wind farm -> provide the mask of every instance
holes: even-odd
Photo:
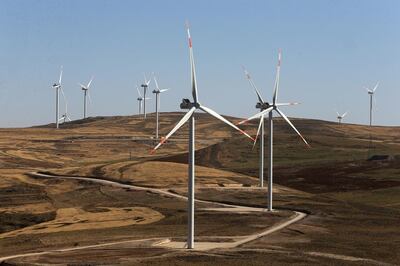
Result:
[[[396,110],[396,65],[387,54],[388,47],[398,43],[392,35],[398,29],[382,22],[399,17],[379,10],[395,10],[386,3],[375,6],[377,26],[364,18],[363,12],[351,13],[351,3],[330,5],[323,1],[316,5],[254,2],[245,6],[227,2],[219,3],[121,3],[117,5],[89,0],[90,4],[41,2],[36,5],[0,3],[12,16],[0,18],[4,25],[13,25],[10,31],[0,30],[8,44],[0,43],[0,100],[4,115],[0,119],[0,265],[358,265],[397,265],[400,260],[400,128]],[[380,37],[365,43],[365,36],[376,36],[377,28],[385,28],[386,43]],[[53,11],[44,18],[33,15],[44,7]],[[351,14],[367,24],[351,24],[346,14]],[[363,11],[373,10],[369,2],[356,6]],[[190,15],[193,26],[181,14]],[[13,124],[20,119],[26,119],[26,124]],[[308,15],[307,19],[298,15],[299,10]],[[20,21],[10,24],[17,17]]]

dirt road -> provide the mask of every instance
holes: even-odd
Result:
[[[235,241],[225,242],[195,242],[195,250],[208,250],[218,248],[234,248],[272,233],[279,231],[304,218],[308,214],[296,211],[293,211],[294,213],[289,219],[272,227],[260,232],[246,236],[231,237]],[[24,257],[37,256],[49,254],[53,253],[57,253],[101,247],[128,243],[139,242],[149,242],[149,246],[155,246],[179,249],[185,248],[185,242],[173,242],[166,238],[150,238],[152,239],[130,240],[122,241],[98,244],[76,247],[61,249],[12,255],[10,256],[0,257],[0,262],[6,260]],[[30,173],[30,175],[37,177],[70,179],[87,181],[97,183],[104,185],[137,190],[148,191],[176,198],[182,200],[187,201],[187,197],[161,189],[151,188],[125,184],[114,181],[85,177],[63,176],[58,176],[40,173]],[[229,212],[243,213],[254,212],[266,212],[266,209],[246,206],[229,204],[204,200],[195,200],[196,202],[221,206],[218,208],[207,208],[207,210]]]

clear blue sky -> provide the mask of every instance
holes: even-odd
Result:
[[[368,96],[362,86],[372,86],[379,80],[381,84],[376,93],[377,106],[375,122],[382,125],[400,125],[400,0],[370,0],[246,1],[164,1],[40,0],[1,0],[0,6],[0,127],[27,126],[54,122],[54,90],[50,87],[58,78],[60,64],[64,66],[63,86],[69,102],[69,110],[73,119],[82,117],[82,92],[76,83],[87,82],[91,75],[96,75],[91,92],[93,103],[89,108],[89,115],[128,115],[137,113],[135,84],[142,82],[142,73],[156,72],[161,86],[173,89],[162,96],[161,111],[178,111],[181,98],[190,96],[190,81],[189,62],[184,21],[190,20],[197,70],[200,101],[223,114],[243,117],[255,113],[256,97],[244,77],[241,67],[242,63],[248,68],[265,98],[271,98],[278,48],[283,48],[283,60],[281,74],[280,101],[300,101],[302,105],[284,108],[289,116],[335,120],[334,110],[349,111],[347,122],[367,124],[368,118]],[[149,105],[154,111],[154,100]]]

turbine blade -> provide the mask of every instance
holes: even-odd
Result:
[[[155,76],[152,78],[154,78],[155,86],[156,84],[156,89],[159,90],[158,82],[157,81]]]
[[[276,110],[285,121],[286,119],[286,121],[300,137],[307,146],[310,147],[310,146],[303,136],[300,133],[296,128],[291,122],[286,115],[277,108]]]
[[[191,34],[190,36],[190,31],[188,23],[186,24],[187,30],[188,40],[190,56],[191,72],[192,93],[193,99],[196,104],[198,101],[197,83],[196,79],[196,75],[194,59],[193,52]]]
[[[144,77],[144,84],[146,84],[148,86],[150,84],[151,80],[150,78],[148,81],[145,73],[143,73]]]
[[[142,98],[142,96],[138,87],[138,85],[136,88],[138,93],[141,98]]]
[[[161,140],[153,149],[152,152],[153,153],[173,135],[183,124],[187,122],[196,109],[196,107],[192,107],[182,118],[168,134],[163,138]]]
[[[83,89],[87,89],[86,86],[82,85],[84,84],[78,83],[79,86]]]
[[[347,114],[347,112],[346,112],[340,117],[344,118]]]
[[[65,103],[67,102],[64,92],[62,87],[61,86],[61,90],[60,90]]]
[[[90,94],[90,93],[91,92],[87,91],[88,100],[89,104],[92,104],[92,100]]]
[[[273,104],[275,104],[277,99],[279,87],[280,74],[281,58],[281,49],[279,49],[278,58],[277,70],[276,75],[275,83],[274,88],[273,100]]]
[[[373,92],[375,92],[377,88],[379,85],[379,80],[372,91]]]
[[[279,106],[285,106],[296,105],[301,104],[297,102],[293,102],[291,103],[277,103],[274,105]]]
[[[94,78],[93,76],[92,76],[86,87],[88,90]]]
[[[239,128],[235,125],[227,120],[217,113],[211,109],[207,107],[200,105],[200,109],[201,109],[205,112],[211,115],[225,123],[237,130],[249,138],[254,141],[254,138],[252,137],[244,131]]]
[[[61,66],[59,80],[59,86],[61,84],[63,72],[63,66]]]
[[[169,90],[169,88],[165,89],[160,90],[160,93],[165,92]]]
[[[263,114],[260,118],[260,120],[257,132],[253,145],[253,150],[254,148],[258,138],[261,127],[263,125],[264,121],[264,116]]]
[[[242,64],[242,67],[244,71],[246,79],[248,79],[249,82],[253,89],[254,89],[260,103],[264,103],[264,101],[261,96],[261,95],[256,86],[251,78],[250,74],[244,66]]]
[[[261,117],[263,115],[264,115],[273,109],[273,107],[270,107],[266,109],[246,119],[238,123],[239,125],[247,122],[254,119]]]
[[[341,115],[336,111],[337,116],[339,117]]]

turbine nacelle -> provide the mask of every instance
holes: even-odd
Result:
[[[180,108],[183,109],[190,109],[194,107],[197,109],[200,108],[200,103],[196,102],[192,102],[188,99],[182,99],[182,103],[180,104]]]
[[[271,103],[265,102],[259,102],[256,104],[256,108],[261,110],[265,110],[273,106],[274,105],[269,104]]]

